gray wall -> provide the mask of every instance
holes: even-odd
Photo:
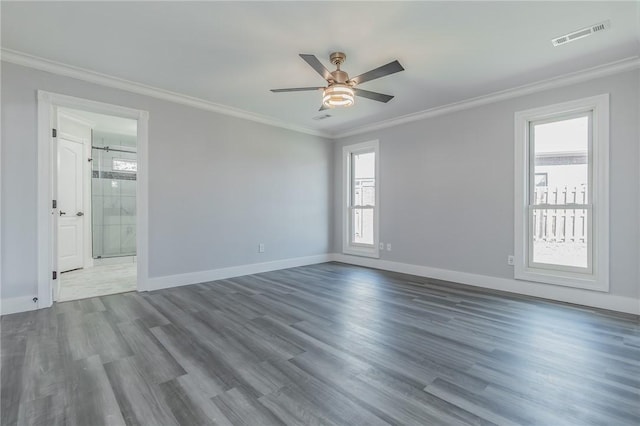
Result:
[[[2,190],[2,299],[36,294],[36,222],[37,128],[36,93],[38,89],[149,111],[149,234],[150,238],[149,275],[154,277],[213,269],[230,266],[327,253],[330,249],[333,171],[331,142],[325,139],[188,107],[3,62],[2,67],[2,152],[1,156]],[[257,253],[258,243],[266,243],[266,253]]]
[[[381,165],[381,241],[392,243],[393,252],[381,251],[382,259],[511,279],[514,270],[506,264],[506,256],[513,253],[513,112],[603,93],[611,93],[611,294],[638,297],[639,231],[639,94],[640,71],[630,72],[339,140],[335,143],[319,138],[167,102],[2,62],[2,189],[2,299],[36,294],[36,89],[40,89],[150,111],[149,147],[150,165],[149,188],[150,277],[155,277],[272,260],[341,251],[341,146],[371,139],[380,139]],[[265,242],[267,253],[257,254],[257,243]],[[460,224],[455,228],[446,225],[453,222]]]
[[[611,294],[638,298],[639,226],[639,102],[639,71],[633,71],[545,92],[538,93],[339,140],[334,149],[335,196],[334,209],[334,252],[341,252],[342,221],[340,212],[343,189],[341,170],[342,145],[376,139],[380,140],[380,241],[392,244],[392,252],[381,251],[381,259],[497,277],[513,278],[513,268],[506,264],[507,255],[514,253],[514,112],[522,110],[610,92],[610,219],[610,242]]]

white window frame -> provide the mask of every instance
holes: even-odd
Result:
[[[380,161],[379,152],[379,140],[365,142],[346,146],[343,147],[343,203],[342,207],[343,227],[343,253],[352,255],[368,257],[379,258],[379,207],[380,203],[379,192],[380,182],[379,165]],[[352,178],[352,155],[355,154],[367,153],[372,151],[375,155],[375,205],[370,207],[374,213],[374,224],[373,228],[374,236],[374,241],[372,245],[353,243],[351,240],[352,218],[351,220],[353,179]]]
[[[516,279],[600,291],[609,291],[609,94],[596,96],[528,110],[515,113],[515,203],[514,207],[515,219],[514,224],[515,244],[514,275]],[[575,268],[567,266],[540,264],[533,263],[531,258],[532,228],[530,220],[530,196],[533,183],[530,179],[531,171],[531,122],[552,121],[591,112],[589,164],[590,176],[589,199],[588,247],[589,255],[589,268]]]

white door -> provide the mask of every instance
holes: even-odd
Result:
[[[84,248],[83,244],[84,236],[83,187],[84,183],[83,174],[84,161],[88,161],[83,155],[83,144],[60,138],[58,142],[58,210],[59,214],[58,223],[58,272],[63,272],[84,267]]]

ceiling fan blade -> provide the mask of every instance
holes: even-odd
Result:
[[[377,101],[386,103],[395,97],[390,95],[369,91],[356,88],[353,88],[354,92],[356,96],[365,97]]]
[[[322,89],[324,89],[324,87],[301,87],[299,88],[274,89],[269,90],[275,93],[284,92],[309,91],[312,91]]]
[[[311,54],[298,54],[304,60],[317,72],[327,81],[332,78],[330,73],[327,69],[317,58],[317,57]]]
[[[394,61],[382,66],[355,77],[349,81],[359,84],[389,75],[395,73],[405,70],[397,60]]]

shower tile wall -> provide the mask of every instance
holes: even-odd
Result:
[[[135,255],[136,251],[136,172],[113,170],[114,159],[136,161],[136,153],[118,152],[92,149],[92,167],[93,171],[92,184],[92,210],[93,258],[104,257],[127,256]],[[131,151],[136,151],[136,137],[93,131],[92,143],[93,147],[107,147]]]

